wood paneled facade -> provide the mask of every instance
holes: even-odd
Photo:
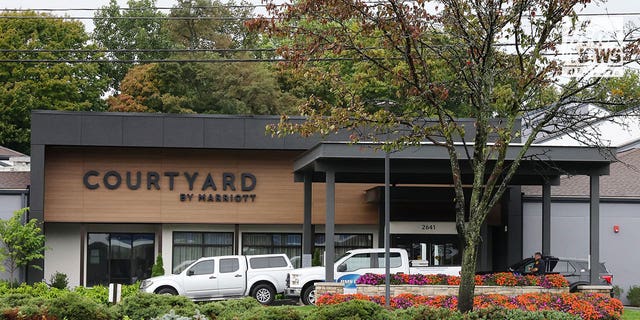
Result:
[[[301,224],[303,219],[303,184],[293,182],[292,164],[301,151],[276,151],[152,148],[90,147],[47,147],[44,174],[45,178],[44,215],[45,222],[116,223],[202,223],[225,224]],[[376,204],[365,202],[365,191],[372,186],[362,184],[338,184],[336,190],[336,224],[377,224],[378,209]],[[318,182],[314,186],[313,205],[313,224],[324,224],[324,184]],[[243,172],[255,176],[255,187],[250,179],[245,180],[248,190],[242,191],[241,181]],[[148,184],[149,173],[157,173],[157,183]],[[193,187],[190,191],[187,175],[193,180]],[[231,201],[223,202],[224,196],[231,197]],[[85,179],[95,190],[85,186]],[[136,188],[138,171],[141,179]],[[105,182],[104,175],[113,172]],[[174,182],[172,191],[169,184],[172,178]],[[206,179],[210,173],[213,183]],[[200,195],[204,195],[206,200],[199,200]],[[84,176],[91,171],[95,171],[93,175]],[[127,171],[131,176],[127,182]]]

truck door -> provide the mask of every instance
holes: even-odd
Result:
[[[246,287],[246,269],[247,271],[246,261],[244,258],[240,259],[239,257],[231,257],[229,258],[223,258],[219,259],[218,280],[220,295],[224,297],[241,296],[244,294]]]
[[[193,298],[211,297],[219,295],[218,288],[218,279],[215,273],[215,260],[211,259],[198,262],[192,266],[186,271],[184,279],[184,287],[186,296]]]
[[[355,274],[361,275],[367,273],[380,273],[375,271],[375,265],[377,262],[376,258],[376,254],[372,253],[359,253],[351,256],[336,266],[335,278],[340,281],[340,277],[341,278],[346,275]]]

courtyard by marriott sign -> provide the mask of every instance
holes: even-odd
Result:
[[[243,172],[238,175],[236,173],[224,172],[218,175],[212,175],[212,173],[202,174],[198,172],[183,172],[169,171],[160,173],[155,171],[142,172],[138,171],[133,172],[129,171],[123,172],[111,170],[103,173],[95,170],[89,170],[83,176],[83,185],[90,190],[95,190],[103,187],[109,190],[116,190],[120,188],[127,188],[134,191],[144,187],[148,190],[159,190],[166,188],[173,192],[176,181],[181,180],[185,181],[188,186],[189,193],[179,193],[180,202],[231,202],[240,203],[255,202],[256,194],[251,192],[256,188],[257,180],[255,174]]]

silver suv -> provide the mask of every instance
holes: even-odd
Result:
[[[559,258],[551,256],[544,256],[543,259],[545,262],[546,268],[545,273],[552,274],[561,274],[570,282],[570,292],[576,292],[579,285],[586,285],[590,284],[590,274],[588,268],[588,261],[586,260],[567,258]],[[509,267],[509,271],[522,274],[528,274],[534,263],[534,258],[530,257],[523,260]],[[600,284],[607,285],[612,285],[613,276],[606,268],[602,261],[598,266],[598,270],[596,270],[599,274]]]

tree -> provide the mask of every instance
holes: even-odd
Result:
[[[301,0],[279,5],[269,2],[270,18],[255,19],[249,23],[253,28],[266,32],[280,43],[278,51],[287,62],[286,69],[299,76],[328,85],[328,95],[312,95],[299,108],[307,121],[293,124],[285,115],[279,125],[269,128],[274,135],[327,133],[343,129],[352,131],[352,141],[364,139],[380,142],[390,132],[392,138],[381,142],[382,148],[388,151],[397,150],[426,141],[445,149],[448,153],[455,196],[456,229],[463,249],[458,307],[462,312],[473,309],[474,281],[481,227],[491,209],[499,202],[527,151],[540,131],[550,122],[562,127],[564,119],[571,119],[566,126],[585,120],[572,106],[583,101],[593,101],[588,89],[598,84],[600,78],[584,77],[566,84],[557,80],[562,64],[554,59],[562,33],[562,23],[565,18],[577,21],[576,9],[590,1],[586,0],[551,1],[545,0],[442,0],[437,2],[392,0],[380,1],[362,1]],[[522,139],[515,161],[505,161],[511,142],[520,140],[519,128],[521,120],[532,114],[537,116],[536,122],[531,122],[531,134]],[[470,195],[465,198],[461,165],[462,160],[470,161],[473,178]],[[465,139],[465,129],[454,117],[461,112],[474,118],[475,137]],[[368,89],[373,80],[387,83],[379,93]],[[356,64],[361,71],[357,77],[341,71]],[[460,154],[455,149],[460,142],[467,151]]]
[[[0,220],[0,258],[4,263],[4,265],[9,272],[11,283],[15,282],[15,272],[20,268],[27,266],[27,264],[35,260],[44,258],[45,242],[45,238],[37,220],[32,219],[23,224],[23,219],[28,211],[28,207],[14,212],[13,216],[7,220]],[[35,264],[31,266],[37,269],[41,268]]]
[[[168,24],[174,42],[185,48],[196,49],[226,49],[249,48],[255,47],[258,36],[255,32],[250,32],[244,25],[244,21],[248,20],[253,12],[248,3],[243,1],[238,5],[233,1],[224,2],[217,0],[178,0],[177,5],[171,10],[170,17],[188,18],[171,20]]]
[[[92,37],[96,44],[111,51],[107,56],[111,60],[130,61],[106,65],[108,74],[111,79],[111,88],[117,88],[129,69],[139,60],[148,60],[165,59],[172,54],[166,50],[176,48],[169,35],[169,30],[166,25],[166,14],[156,8],[156,0],[128,0],[128,10],[122,10],[116,0],[111,0],[109,4],[97,10],[94,16],[95,27]]]
[[[29,153],[30,139],[30,112],[37,109],[50,110],[89,110],[96,111],[105,109],[105,104],[101,97],[107,90],[108,81],[103,74],[98,63],[63,63],[67,60],[80,60],[94,58],[100,59],[100,54],[85,52],[78,52],[74,50],[91,50],[97,47],[88,43],[89,38],[80,22],[66,20],[49,15],[30,12],[0,12],[0,59],[6,60],[0,64],[0,144],[24,153]],[[57,62],[38,62],[38,60],[51,60]]]
[[[208,64],[198,63],[171,63],[140,65],[132,68],[122,82],[120,88],[121,94],[108,98],[109,110],[118,111],[180,113],[254,114],[275,114],[292,112],[298,101],[295,97],[281,90],[274,74],[266,65],[257,63],[221,63]]]
[[[156,261],[154,265],[152,267],[151,277],[161,276],[165,275],[165,271],[164,269],[162,256],[159,254],[156,259]]]

